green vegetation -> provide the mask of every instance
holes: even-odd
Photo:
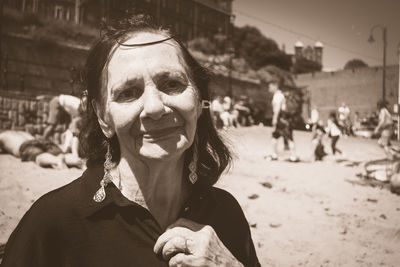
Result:
[[[344,69],[354,69],[368,67],[368,65],[363,61],[359,59],[353,59],[351,60],[350,60],[345,64]]]
[[[269,65],[273,65],[278,67],[284,70],[290,70],[292,64],[290,56],[281,51],[275,41],[271,39],[264,36],[257,28],[249,26],[242,27],[235,27],[233,37],[233,44],[235,51],[235,56],[244,58],[251,67],[256,70]]]
[[[8,8],[4,8],[3,15],[3,30],[10,33],[26,35],[30,37],[38,43],[44,45],[46,47],[56,43],[68,43],[77,45],[86,46],[92,43],[99,33],[99,29],[92,28],[87,26],[77,25],[65,21],[43,18],[35,14],[29,13],[24,13]]]

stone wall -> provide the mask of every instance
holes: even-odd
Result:
[[[363,116],[375,111],[377,102],[382,98],[382,67],[370,67],[352,70],[343,70],[335,72],[323,72],[298,75],[295,80],[297,85],[306,89],[307,93],[307,97],[303,111],[303,116],[306,120],[309,116],[309,113],[312,107],[317,107],[323,120],[326,120],[330,111],[335,111],[344,102],[349,106],[353,114],[357,111]],[[389,103],[392,109],[394,104],[397,103],[398,95],[399,66],[388,66],[386,70],[386,99]]]
[[[60,45],[54,42],[50,42],[45,40],[36,40],[25,36],[8,34],[2,36],[2,69],[0,77],[1,89],[13,92],[20,92],[33,95],[42,94],[56,95],[62,93],[68,94],[75,93],[79,90],[78,86],[79,78],[79,72],[83,67],[86,58],[87,50],[74,48]]]
[[[53,96],[61,94],[72,94],[79,95],[79,90],[80,72],[86,58],[87,50],[68,47],[45,41],[36,40],[23,36],[9,35],[3,35],[2,46],[2,57],[0,77],[0,129],[25,130],[33,134],[42,134],[47,120],[48,112],[48,102]]]
[[[49,104],[48,103],[51,97],[45,96],[37,98],[27,94],[13,93],[8,91],[0,90],[0,129],[24,130],[31,133],[33,135],[38,134],[42,134],[45,127],[45,123],[47,120],[49,108]]]

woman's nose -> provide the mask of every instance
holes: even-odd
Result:
[[[165,113],[165,106],[164,104],[160,93],[155,86],[151,85],[150,86],[146,86],[145,91],[144,89],[143,108],[142,117],[149,117],[155,120],[160,119]]]

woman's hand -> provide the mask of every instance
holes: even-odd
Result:
[[[217,235],[212,227],[207,225],[202,225],[189,220],[181,218],[176,222],[168,227],[168,228],[158,239],[154,247],[154,251],[156,254],[161,253],[165,261],[169,261],[169,266],[233,266],[243,266],[231,253],[224,245]]]

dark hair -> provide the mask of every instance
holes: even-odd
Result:
[[[379,110],[383,108],[387,108],[388,102],[386,100],[382,100],[382,99],[377,102],[377,107]]]
[[[269,84],[276,84],[279,90],[287,89],[286,88],[285,78],[283,77],[275,77],[273,78],[269,81]]]
[[[85,89],[87,93],[87,106],[84,127],[81,132],[80,137],[83,152],[83,156],[87,159],[87,166],[90,167],[104,162],[107,145],[107,139],[104,135],[98,122],[96,114],[91,104],[92,100],[101,100],[101,89],[104,84],[103,73],[118,43],[125,41],[132,33],[143,32],[150,32],[167,34],[173,38],[178,44],[188,68],[188,75],[198,90],[199,94],[201,100],[210,100],[209,90],[208,86],[210,79],[210,73],[195,60],[190,53],[178,39],[169,32],[154,24],[149,16],[139,15],[116,22],[114,22],[112,26],[108,25],[102,28],[102,35],[90,50],[85,67],[84,82]],[[218,179],[226,167],[230,165],[232,158],[229,150],[222,141],[213,124],[211,117],[210,112],[204,110],[198,120],[197,125],[198,173],[200,179],[210,185],[214,184]],[[117,137],[114,135],[110,140],[112,157],[114,162],[119,162],[120,156],[120,149]],[[188,166],[192,157],[193,149],[193,144],[185,153],[184,175],[188,174]]]
[[[331,118],[333,123],[337,126],[340,127],[339,124],[336,113],[335,111],[331,111],[329,114],[329,118]]]

